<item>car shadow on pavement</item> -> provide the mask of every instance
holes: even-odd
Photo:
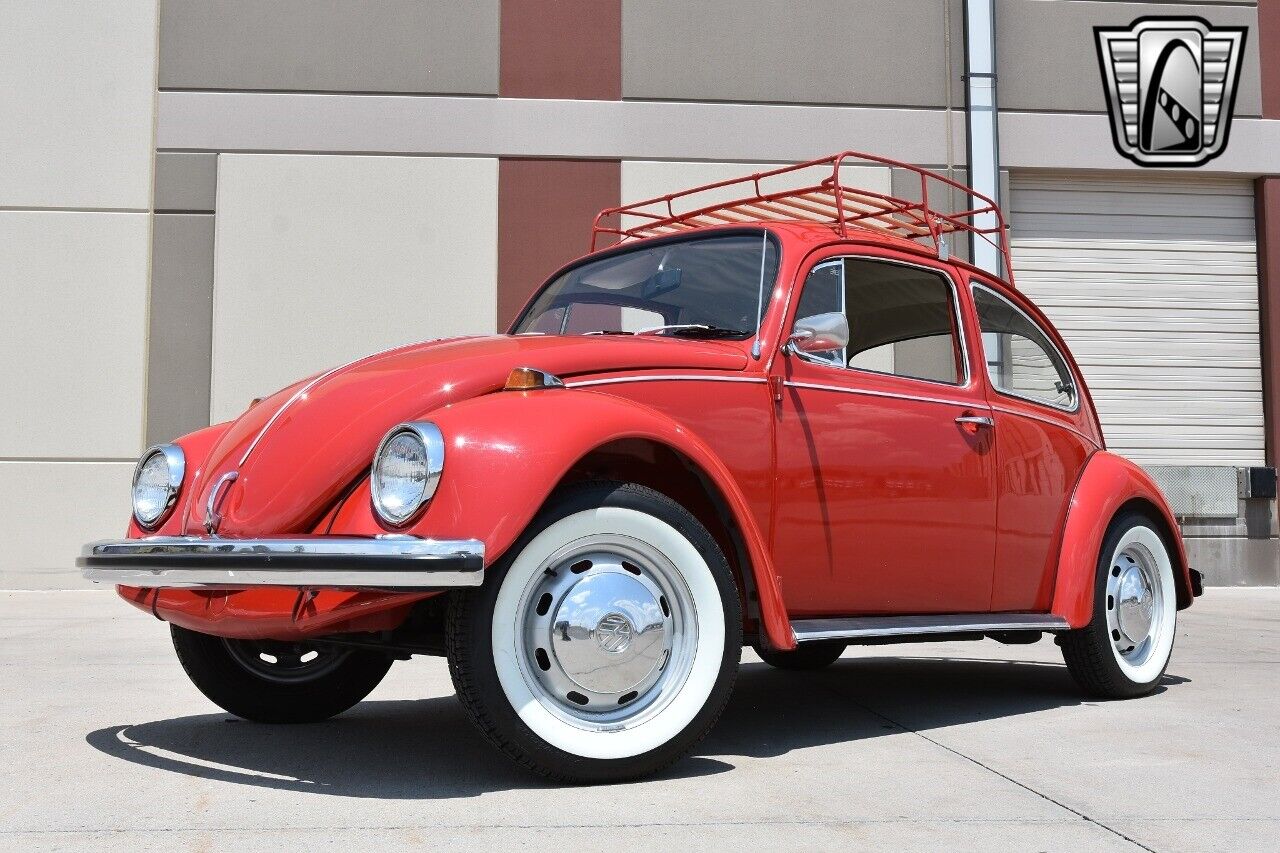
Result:
[[[332,720],[312,725],[282,726],[247,723],[223,714],[205,714],[97,729],[86,736],[87,744],[107,755],[140,765],[193,777],[268,788],[349,797],[389,799],[439,799],[475,796],[490,791],[553,786],[519,770],[475,733],[455,697],[367,702]],[[714,730],[692,754],[659,776],[664,779],[706,776],[733,770],[733,756],[768,757],[799,749],[1032,713],[1086,702],[1062,665],[1027,661],[886,657],[845,658],[821,672],[783,672],[755,662],[742,665],[732,699]],[[1167,675],[1168,684],[1186,680]]]

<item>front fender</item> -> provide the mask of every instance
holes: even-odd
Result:
[[[231,425],[228,421],[200,429],[172,441],[183,449],[186,469],[175,508],[158,528],[149,531],[142,528],[130,513],[127,532],[127,537],[136,538],[148,535],[179,535],[186,532],[184,527],[187,516],[186,507],[193,493],[198,492],[204,465],[211,449]]]
[[[427,417],[441,429],[446,441],[445,467],[436,493],[424,515],[403,532],[422,536],[479,538],[485,543],[487,565],[499,559],[523,532],[560,481],[579,460],[598,447],[623,439],[644,439],[667,445],[693,462],[721,494],[737,526],[750,561],[758,599],[762,627],[771,646],[785,651],[795,648],[795,642],[767,545],[735,480],[715,453],[697,436],[667,416],[635,402],[587,390],[555,389],[526,392],[503,392],[478,397],[434,411]],[[389,532],[372,514],[366,478],[336,514],[330,532],[364,534]]]
[[[1085,627],[1092,617],[1097,562],[1108,528],[1118,512],[1131,502],[1140,501],[1150,505],[1164,522],[1172,550],[1179,608],[1188,607],[1192,599],[1190,571],[1178,525],[1160,489],[1145,471],[1129,460],[1105,451],[1097,451],[1089,458],[1073,493],[1064,529],[1055,584],[1052,612],[1064,618],[1072,628]]]

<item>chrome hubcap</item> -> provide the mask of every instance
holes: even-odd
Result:
[[[660,551],[639,540],[607,541],[595,537],[563,549],[549,561],[522,596],[519,658],[526,681],[548,709],[580,726],[611,728],[656,712],[679,691],[691,666],[696,643],[696,615],[684,579]]]
[[[1120,551],[1113,562],[1106,583],[1108,629],[1117,653],[1131,664],[1139,665],[1145,662],[1152,652],[1154,631],[1164,606],[1163,593],[1156,581],[1155,561],[1143,546],[1134,543]]]
[[[1140,568],[1136,565],[1131,565],[1122,571],[1118,586],[1118,623],[1121,634],[1131,643],[1136,645],[1147,637],[1151,629],[1154,601],[1154,597],[1149,585]]]
[[[571,571],[549,583],[561,593],[550,592],[559,601],[551,612],[551,653],[564,675],[590,697],[598,697],[582,706],[597,709],[604,702],[615,708],[621,696],[644,689],[655,680],[666,655],[669,617],[664,615],[660,603],[661,591],[628,573],[614,555],[597,554],[591,559],[592,569],[589,575],[575,575]]]

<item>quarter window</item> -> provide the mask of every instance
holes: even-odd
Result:
[[[1064,359],[1041,328],[1012,303],[985,287],[975,286],[974,295],[982,335],[987,367],[991,382],[999,391],[1067,410],[1075,409],[1078,399],[1078,394]]]
[[[943,275],[917,267],[884,261],[858,258],[846,258],[821,263],[809,273],[797,308],[797,322],[818,313],[839,312],[846,314],[850,335],[848,348],[806,356],[814,360],[838,366],[956,385],[962,372],[961,348],[958,343],[951,285]]]

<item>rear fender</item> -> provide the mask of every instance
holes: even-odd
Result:
[[[1131,461],[1105,451],[1097,451],[1090,457],[1073,493],[1064,529],[1053,598],[1052,613],[1065,618],[1072,628],[1081,628],[1088,624],[1092,616],[1097,565],[1104,537],[1117,514],[1131,506],[1140,507],[1164,527],[1163,533],[1171,549],[1179,609],[1189,606],[1193,597],[1189,567],[1178,525],[1161,491],[1147,473]]]
[[[665,415],[635,402],[587,390],[554,389],[525,392],[502,392],[475,398],[431,412],[427,417],[440,428],[446,440],[445,467],[437,490],[424,514],[403,531],[419,536],[479,538],[485,543],[487,565],[492,565],[509,549],[574,465],[596,448],[626,439],[641,439],[666,445],[686,457],[718,491],[740,533],[758,599],[762,628],[770,645],[783,651],[795,648],[795,642],[767,545],[736,482],[717,455],[699,437]],[[372,513],[367,478],[336,513],[329,532],[351,534],[391,533]]]

